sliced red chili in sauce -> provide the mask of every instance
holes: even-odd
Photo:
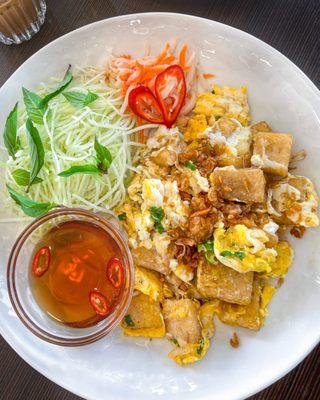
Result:
[[[169,128],[173,125],[177,118],[180,112],[184,102],[186,94],[186,85],[184,73],[182,68],[178,65],[172,65],[167,68],[156,77],[155,86],[155,94],[161,108],[163,116],[165,121],[165,125]]]
[[[144,86],[139,86],[131,90],[129,94],[128,100],[129,106],[134,114],[149,122],[161,124],[165,123],[161,108],[156,98],[152,92],[148,87]]]
[[[49,247],[47,246],[43,246],[45,247],[42,247],[35,253],[32,264],[32,273],[37,277],[41,277],[48,269],[50,265],[51,252]]]
[[[118,289],[123,285],[124,279],[124,270],[121,262],[118,258],[112,257],[109,261],[107,267],[107,277],[108,279],[115,288]]]
[[[105,296],[101,293],[97,291],[92,291],[89,293],[89,297],[90,303],[97,314],[101,316],[105,316],[109,313],[110,309],[109,303],[108,302]]]

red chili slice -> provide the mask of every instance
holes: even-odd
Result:
[[[120,260],[114,257],[112,257],[109,261],[107,267],[107,277],[108,279],[116,289],[120,288],[123,284],[124,280],[124,270],[122,264]]]
[[[173,125],[177,118],[180,112],[184,102],[186,94],[186,85],[184,73],[182,68],[178,65],[172,65],[167,68],[157,76],[155,83],[155,94],[161,108],[163,116],[165,121],[165,125],[169,128]]]
[[[148,122],[161,124],[165,123],[162,111],[160,106],[156,98],[152,92],[148,87],[144,86],[138,86],[132,90],[129,94],[128,101],[130,109],[131,107],[132,112]]]
[[[48,269],[50,264],[51,252],[49,247],[48,246],[44,246],[39,249],[36,253],[33,259],[32,266],[32,270],[33,274],[37,277],[41,277]]]
[[[103,294],[97,291],[91,291],[89,295],[89,299],[92,306],[96,313],[101,316],[105,316],[109,313],[110,309],[110,307],[106,298]]]

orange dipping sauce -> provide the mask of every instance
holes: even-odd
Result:
[[[47,232],[35,247],[30,263],[30,277],[32,292],[40,307],[56,320],[67,325],[80,328],[91,326],[112,313],[119,301],[124,283],[124,273],[120,250],[116,242],[101,228],[93,223],[79,220],[74,220],[61,223]]]

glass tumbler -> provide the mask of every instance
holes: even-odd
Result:
[[[1,42],[7,45],[18,44],[30,39],[38,32],[45,19],[46,7],[45,0],[0,0],[0,42]]]

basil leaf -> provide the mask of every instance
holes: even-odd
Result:
[[[109,150],[98,142],[97,138],[95,138],[94,148],[96,152],[98,168],[102,171],[106,173],[112,162],[112,156]]]
[[[221,256],[226,257],[233,257],[233,256],[238,258],[242,261],[245,257],[245,252],[239,251],[231,251],[225,250],[220,253]]]
[[[84,105],[86,106],[93,102],[94,101],[99,97],[96,93],[89,91],[88,92],[85,98]]]
[[[98,98],[98,95],[90,91],[86,94],[79,92],[73,91],[69,91],[71,92],[67,92],[63,93],[63,95],[66,99],[68,101],[75,107],[80,108],[87,106]]]
[[[20,149],[20,142],[18,137],[17,136],[17,130],[18,110],[17,112],[18,103],[16,103],[14,107],[10,113],[9,114],[6,121],[3,135],[4,139],[4,143],[7,150],[10,156],[12,156],[14,160],[16,152]]]
[[[41,125],[43,125],[43,117],[46,110],[46,107],[42,105],[42,101],[41,97],[34,93],[23,87],[22,89],[23,93],[23,98],[27,113],[30,119],[35,123]]]
[[[118,215],[118,219],[121,221],[125,220],[127,218],[127,214],[125,212],[123,213]]]
[[[48,104],[50,100],[58,95],[70,84],[73,79],[73,77],[70,71],[71,66],[70,64],[64,76],[63,80],[59,85],[56,90],[46,95],[41,101],[41,106],[44,107]]]
[[[42,203],[36,202],[20,194],[15,191],[8,185],[7,184],[7,189],[11,197],[17,204],[21,206],[21,208],[25,214],[31,217],[38,217],[43,215],[52,209],[58,206],[57,204],[53,203]]]
[[[189,168],[190,170],[195,171],[197,169],[195,165],[192,161],[188,160],[190,161],[188,161],[185,163],[185,167]]]
[[[23,169],[17,169],[12,172],[12,175],[17,184],[21,186],[28,186],[30,181],[30,173],[27,171]],[[32,183],[32,184],[36,184],[42,182],[43,180],[42,178],[36,177]]]
[[[95,165],[91,165],[89,164],[87,165],[83,165],[73,166],[70,168],[66,170],[59,173],[58,176],[64,177],[68,177],[78,173],[87,174],[96,174],[101,172]]]
[[[30,150],[31,165],[31,169],[29,183],[27,190],[27,192],[29,188],[33,183],[44,163],[44,148],[38,131],[36,127],[35,127],[29,118],[26,123],[26,127],[28,134]]]
[[[129,314],[125,316],[124,319],[126,323],[126,325],[131,327],[135,326],[135,325],[132,319],[131,314],[130,316]]]

